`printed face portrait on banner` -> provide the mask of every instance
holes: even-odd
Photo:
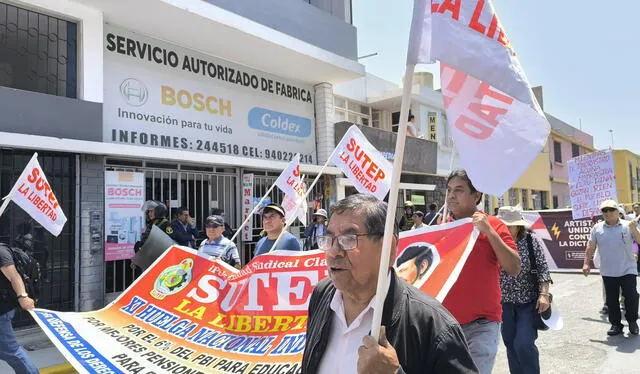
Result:
[[[440,261],[440,256],[436,247],[432,244],[421,242],[413,244],[404,250],[401,255],[397,257],[395,266],[398,276],[410,283],[414,286],[419,288],[427,280],[429,276],[438,265]]]

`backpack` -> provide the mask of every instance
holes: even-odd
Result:
[[[23,281],[26,292],[29,296],[31,298],[35,301],[39,300],[41,289],[41,276],[40,265],[36,259],[30,254],[19,248],[14,247],[10,247],[4,244],[0,243],[0,245],[5,247],[10,251],[17,271],[20,275]]]

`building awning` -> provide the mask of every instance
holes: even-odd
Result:
[[[0,147],[27,149],[35,151],[51,151],[84,154],[100,155],[123,158],[132,158],[148,160],[182,162],[215,166],[241,167],[271,171],[282,171],[287,166],[287,162],[247,158],[234,156],[212,154],[177,150],[112,143],[97,142],[23,134],[0,132]],[[318,174],[323,166],[320,165],[300,164],[301,173]],[[329,166],[325,168],[323,174],[334,175],[342,174],[338,168]]]
[[[105,22],[113,24],[141,34],[166,41],[190,49],[282,77],[311,84],[323,82],[336,83],[354,79],[365,75],[364,66],[355,61],[325,50],[204,1],[146,0],[74,0],[80,3],[103,12]]]

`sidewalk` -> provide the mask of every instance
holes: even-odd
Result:
[[[22,329],[16,331],[16,335],[19,343],[23,346],[35,364],[40,370],[42,374],[51,374],[76,373],[64,358],[57,348],[55,348],[51,342],[38,326],[30,328]],[[0,373],[13,373],[13,371],[4,361],[0,361]]]

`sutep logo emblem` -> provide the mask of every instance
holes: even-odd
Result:
[[[132,106],[139,107],[143,105],[147,102],[149,94],[146,85],[140,81],[134,78],[127,78],[121,83],[120,88],[120,92],[122,96],[127,103]]]

